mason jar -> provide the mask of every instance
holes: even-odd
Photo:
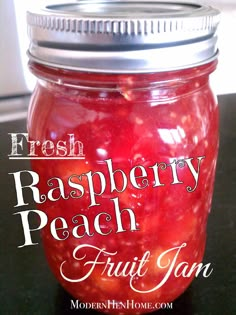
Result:
[[[39,80],[32,96],[28,116],[28,138],[36,143],[34,157],[31,162],[32,170],[39,175],[38,189],[43,197],[37,206],[47,217],[47,223],[41,232],[45,252],[49,266],[61,285],[76,299],[106,313],[125,314],[140,314],[161,308],[162,303],[171,302],[184,292],[195,276],[208,277],[212,271],[208,269],[201,275],[201,264],[205,250],[207,221],[211,206],[218,148],[218,109],[217,102],[209,83],[209,76],[216,69],[218,55],[216,30],[219,20],[219,12],[211,7],[199,4],[173,3],[153,1],[84,1],[64,4],[50,4],[39,10],[28,12],[28,27],[30,39],[29,56],[29,68]]]

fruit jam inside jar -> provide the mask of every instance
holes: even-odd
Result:
[[[28,117],[28,131],[30,140],[38,141],[35,154],[39,158],[31,160],[32,168],[39,176],[38,188],[43,196],[37,206],[47,216],[47,223],[41,234],[48,263],[59,282],[74,297],[82,302],[101,303],[100,311],[112,314],[140,314],[160,308],[161,303],[171,302],[184,292],[195,276],[202,276],[200,268],[205,249],[207,220],[211,205],[218,148],[218,105],[209,84],[209,76],[216,68],[217,51],[215,34],[218,23],[218,11],[210,7],[192,4],[131,1],[121,2],[95,2],[92,10],[89,0],[70,4],[50,5],[40,11],[27,13],[31,44],[29,50],[29,68],[39,80],[32,96]],[[140,302],[147,306],[140,310]],[[205,276],[211,273],[210,269],[205,271]],[[132,301],[133,305],[127,305],[127,300]]]

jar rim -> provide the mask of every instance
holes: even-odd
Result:
[[[30,41],[28,55],[31,60],[49,66],[74,70],[114,73],[135,73],[174,70],[191,67],[207,63],[217,58],[217,39],[216,32],[219,21],[219,11],[209,6],[194,3],[149,1],[137,0],[116,1],[99,0],[95,2],[90,0],[83,0],[75,2],[62,4],[51,4],[37,10],[27,12],[28,30]],[[119,11],[114,11],[115,7]]]

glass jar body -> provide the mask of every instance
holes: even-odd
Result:
[[[86,302],[104,302],[108,307],[99,310],[111,313],[140,313],[139,305],[127,306],[125,301],[152,303],[157,309],[161,303],[172,301],[185,291],[195,275],[194,267],[202,261],[205,247],[207,220],[211,205],[218,147],[218,105],[209,85],[209,75],[215,68],[215,62],[194,68],[178,71],[148,74],[92,74],[46,68],[32,63],[29,67],[39,80],[31,100],[28,121],[29,138],[45,145],[36,147],[36,155],[44,159],[32,160],[32,169],[38,173],[40,180],[38,186],[41,193],[48,197],[37,207],[47,214],[48,223],[41,233],[45,250],[50,267],[63,287],[76,298]],[[109,308],[107,303],[112,300],[123,303],[123,308]],[[154,311],[147,308],[140,312]]]

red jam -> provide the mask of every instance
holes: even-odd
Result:
[[[83,302],[124,303],[129,299],[141,303],[160,303],[172,301],[184,292],[193,279],[197,269],[193,267],[202,262],[205,247],[207,220],[211,205],[218,146],[218,107],[208,82],[209,74],[215,69],[216,62],[183,70],[146,74],[96,74],[51,68],[34,63],[30,64],[31,71],[40,79],[32,98],[28,120],[29,139],[43,142],[50,139],[55,146],[48,145],[47,150],[37,149],[37,155],[46,159],[32,160],[32,169],[40,175],[39,189],[42,193],[52,197],[37,206],[48,216],[48,223],[42,232],[42,238],[49,265],[62,286],[76,298]],[[109,308],[100,310],[109,313],[135,314],[151,311],[135,307],[129,308]],[[59,156],[63,157],[59,159],[47,159]],[[75,155],[76,159],[67,159]]]

